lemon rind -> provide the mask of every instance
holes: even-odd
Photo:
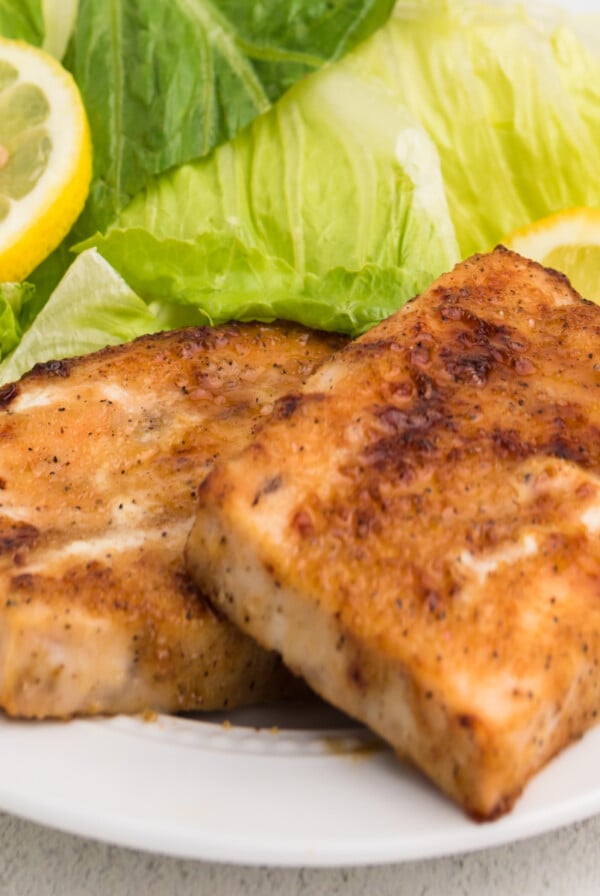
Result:
[[[52,141],[52,153],[47,167],[30,193],[12,204],[10,213],[0,224],[0,281],[24,279],[61,241],[68,232],[81,211],[88,193],[92,174],[91,141],[88,122],[78,89],[70,74],[51,56],[23,42],[0,39],[0,57],[15,66],[23,80],[38,85],[50,98],[50,115],[45,125]]]

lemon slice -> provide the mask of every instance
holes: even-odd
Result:
[[[515,231],[503,240],[504,245],[523,255],[566,274],[576,290],[584,297],[600,303],[600,209],[582,208],[575,208],[560,212]]]
[[[78,89],[72,78],[52,56],[25,43],[0,38],[0,281],[19,281],[25,278],[63,239],[80,213],[89,190],[92,166],[91,142],[86,115]]]

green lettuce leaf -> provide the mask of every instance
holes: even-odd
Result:
[[[89,233],[105,227],[151,176],[209,152],[213,147],[227,140],[272,104],[291,84],[326,61],[338,57],[384,22],[393,7],[392,0],[342,0],[283,4],[278,0],[248,0],[244,3],[203,0],[80,0],[74,34],[65,62],[77,81],[89,116],[95,155],[95,176],[82,224]]]
[[[92,241],[146,302],[159,302],[163,320],[169,317],[168,304],[178,307],[176,319],[181,320],[181,306],[195,307],[211,324],[233,319],[282,317],[309,325],[357,334],[391,313],[457,260],[457,247],[447,207],[437,153],[430,139],[388,86],[352,74],[343,61],[298,84],[270,112],[208,158],[181,167],[157,179],[119,216],[118,225]]]
[[[376,321],[378,312],[389,313],[456,260],[453,224],[462,256],[487,250],[518,226],[572,205],[600,206],[600,119],[600,58],[594,51],[600,31],[600,15],[586,18],[584,35],[578,19],[530,4],[530,11],[511,3],[482,4],[476,0],[400,0],[389,23],[337,65],[295,88],[268,114],[204,162],[191,164],[159,178],[120,216],[118,227],[96,243],[146,300],[197,305],[210,320],[281,312],[293,319],[356,333]],[[374,294],[371,314],[368,296],[349,309],[339,287],[371,263],[382,268],[381,283],[395,267],[406,277],[393,276],[386,303]],[[210,235],[237,239],[229,265],[210,243]],[[335,269],[346,273],[329,279],[327,297],[314,277],[322,279]],[[287,300],[282,304],[281,261],[287,266]],[[158,240],[155,245],[139,237],[140,227]],[[140,269],[148,263],[153,273],[145,284]],[[170,270],[179,265],[178,272],[161,280],[161,267]],[[254,271],[251,286],[243,271],[244,264]]]
[[[42,0],[0,0],[0,34],[6,38],[23,40],[37,46],[41,45],[44,37],[44,18]]]
[[[21,318],[27,305],[31,302],[35,293],[33,285],[26,283],[0,283],[0,358],[4,358],[19,342],[22,334]]]
[[[75,8],[77,13],[71,43],[62,63],[73,72],[88,112],[94,149],[94,172],[90,194],[83,213],[61,247],[33,273],[40,308],[72,260],[68,248],[114,222],[116,216],[152,176],[210,152],[267,109],[291,85],[326,62],[338,58],[377,29],[390,16],[393,0],[261,0],[131,0],[46,0],[46,46],[59,56],[70,29]],[[23,0],[4,0],[16,8]]]
[[[19,39],[44,49],[60,60],[63,56],[74,24],[78,0],[0,0],[0,35],[12,39]]]
[[[399,0],[389,23],[350,57],[353,70],[362,77],[377,77],[397,91],[437,144],[450,209],[463,256],[489,249],[514,229],[567,207],[600,205],[600,12],[581,20],[542,4],[482,3],[477,0]]]
[[[155,317],[145,304],[99,254],[90,249],[78,257],[33,323],[12,353],[0,365],[0,383],[14,381],[38,362],[69,357],[94,351],[107,345],[125,342],[145,333],[155,332],[161,328]],[[7,294],[7,284],[0,288],[0,328],[3,324],[6,306],[10,305],[16,316],[28,293],[17,297],[15,289]]]
[[[215,325],[234,319],[242,321],[283,319],[301,321],[304,325],[326,330],[350,333],[362,332],[392,312],[396,306],[417,293],[424,277],[429,281],[431,274],[407,270],[397,266],[383,267],[369,262],[356,272],[338,266],[318,276],[313,273],[301,274],[281,258],[266,255],[260,250],[246,246],[232,234],[206,233],[193,240],[169,239],[159,240],[140,227],[124,231],[113,231],[101,245],[103,254],[111,264],[115,264],[131,286],[146,298],[153,313],[166,329],[189,325]]]

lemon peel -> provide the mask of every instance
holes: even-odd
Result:
[[[513,232],[502,241],[505,246],[523,255],[566,274],[575,289],[584,297],[600,304],[600,209],[581,207],[565,210],[539,220]]]
[[[23,42],[0,38],[0,281],[21,281],[64,239],[81,211],[89,191],[92,172],[92,151],[89,127],[80,93],[71,75],[48,53]]]

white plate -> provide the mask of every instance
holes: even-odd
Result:
[[[126,717],[65,723],[18,723],[1,720],[0,806],[8,811],[60,829],[125,846],[181,857],[249,864],[312,866],[375,864],[458,853],[521,839],[600,812],[600,728],[562,754],[532,781],[511,815],[487,825],[471,822],[418,774],[396,760],[391,752],[366,731],[321,706],[271,708],[270,716],[249,710],[232,715],[233,724],[161,717],[151,721]],[[271,729],[270,721],[286,722],[297,719],[303,727]]]
[[[180,857],[252,864],[307,866],[372,864],[438,856],[483,848],[535,835],[600,812],[600,729],[595,730],[552,762],[531,783],[511,814],[494,823],[477,824],[470,821],[418,774],[400,763],[371,734],[321,705],[312,705],[241,711],[230,716],[231,725],[213,716],[212,721],[161,717],[151,722],[125,717],[64,723],[19,723],[0,717],[0,808],[52,827],[117,844]],[[597,13],[599,0],[564,0],[568,8]]]

